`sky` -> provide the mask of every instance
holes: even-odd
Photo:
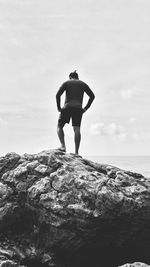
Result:
[[[95,94],[95,99],[90,109],[84,114],[81,129],[82,138],[80,149],[80,155],[150,155],[150,89],[150,0],[60,0],[0,0],[0,156],[13,151],[20,154],[27,153],[37,153],[43,150],[54,149],[60,146],[56,131],[59,114],[56,107],[56,93],[63,82],[67,80],[70,72],[76,70],[79,74],[80,79],[87,83]],[[68,152],[74,152],[74,143],[72,126],[68,124],[64,128]],[[84,104],[89,100],[85,95]],[[64,97],[61,102],[63,106]]]

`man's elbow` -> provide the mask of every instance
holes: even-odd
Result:
[[[58,92],[56,95],[56,99],[60,99],[60,94]]]
[[[95,97],[94,92],[91,97],[92,101],[96,98]]]

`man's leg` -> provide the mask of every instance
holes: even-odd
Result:
[[[75,147],[75,154],[78,154],[79,152],[79,148],[81,139],[80,126],[73,126],[74,131],[74,135]]]
[[[65,138],[64,134],[63,127],[58,125],[57,128],[57,133],[61,144],[61,148],[59,148],[63,150],[66,151]]]

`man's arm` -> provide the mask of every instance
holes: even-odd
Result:
[[[56,95],[56,99],[57,107],[58,111],[61,112],[61,96],[65,90],[66,89],[65,84],[66,83],[62,84],[62,85],[59,89]]]
[[[89,97],[89,99],[85,107],[83,108],[84,112],[90,107],[95,97],[95,96],[91,89],[87,86],[86,85],[85,90],[86,93]]]

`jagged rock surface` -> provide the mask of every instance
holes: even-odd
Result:
[[[150,265],[148,265],[144,263],[138,262],[134,262],[136,263],[130,263],[132,264],[128,263],[126,264],[119,267],[150,267]]]
[[[128,171],[124,171],[113,166],[100,164],[56,150],[49,150],[33,155],[25,154],[21,156],[17,154],[12,153],[0,158],[0,262],[9,261],[10,266],[17,264],[27,266],[42,266],[42,264],[49,266],[103,266],[117,266],[128,262],[137,261],[150,262],[150,258],[148,249],[150,245],[150,181],[139,174]],[[96,265],[98,261],[101,265]]]

